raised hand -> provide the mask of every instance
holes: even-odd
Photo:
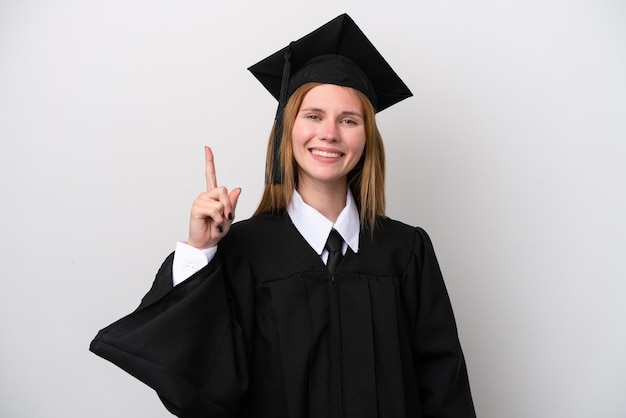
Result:
[[[235,210],[239,196],[241,192],[241,188],[235,188],[229,193],[227,188],[222,186],[220,188],[217,184],[213,152],[209,147],[205,147],[206,171],[206,191],[200,194],[194,202],[191,211],[189,233],[187,244],[200,249],[203,249],[215,246],[228,232],[235,217]]]

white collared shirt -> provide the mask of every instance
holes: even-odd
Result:
[[[345,255],[348,245],[353,252],[357,253],[359,248],[359,234],[360,228],[358,211],[352,194],[349,189],[346,198],[346,205],[334,223],[304,201],[298,192],[294,190],[292,201],[288,209],[288,213],[294,225],[303,237],[322,259],[326,264],[328,253],[324,248],[330,232],[333,228],[338,231],[344,241],[341,252]]]
[[[291,204],[288,208],[288,214],[297,230],[322,259],[325,264],[329,253],[324,249],[328,236],[333,228],[338,231],[343,239],[342,254],[346,253],[348,245],[354,253],[358,253],[360,227],[358,210],[352,194],[348,188],[346,199],[346,205],[334,223],[304,201],[298,192],[294,190]],[[173,282],[174,286],[182,282],[209,263],[217,251],[217,246],[201,250],[179,241],[176,246],[173,263]]]

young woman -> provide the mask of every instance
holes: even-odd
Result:
[[[170,412],[182,417],[475,417],[463,357],[449,300],[430,240],[425,232],[384,216],[384,154],[382,140],[376,126],[375,113],[411,94],[400,81],[400,96],[383,87],[395,73],[371,71],[372,59],[360,61],[347,53],[328,53],[327,49],[310,51],[314,41],[359,36],[357,44],[373,48],[347,15],[343,15],[277,54],[285,59],[279,85],[279,111],[268,149],[268,178],[259,208],[251,219],[233,224],[240,189],[218,187],[212,150],[205,148],[207,190],[199,195],[192,207],[189,236],[163,264],[151,289],[135,312],[99,332],[90,349],[115,363],[155,389]]]

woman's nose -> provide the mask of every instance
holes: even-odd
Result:
[[[321,132],[320,133],[320,139],[333,142],[339,140],[339,132],[337,124],[333,121],[327,119],[322,123],[320,128]]]

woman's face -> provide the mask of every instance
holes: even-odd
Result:
[[[347,182],[347,175],[356,165],[362,156],[366,142],[364,114],[360,101],[354,89],[330,84],[324,84],[315,87],[308,92],[303,100],[295,120],[292,133],[293,154],[298,166],[298,189],[316,184],[326,186],[345,186]]]

